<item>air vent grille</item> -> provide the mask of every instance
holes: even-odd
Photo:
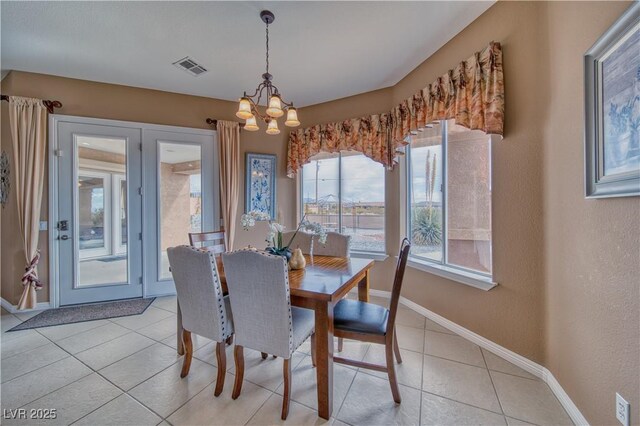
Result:
[[[189,57],[185,57],[173,63],[177,67],[185,71],[194,76],[198,76],[208,71],[207,69],[201,65],[195,60]]]

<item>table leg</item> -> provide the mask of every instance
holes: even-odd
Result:
[[[177,351],[178,355],[184,355],[184,347],[182,338],[183,332],[182,319],[181,314],[181,310],[178,302],[177,305],[177,316],[176,314],[177,320]]]
[[[332,414],[333,402],[333,332],[334,328],[333,323],[333,304],[330,302],[322,302],[318,301],[315,311],[316,360],[318,409],[319,416],[325,419],[329,420]]]
[[[369,289],[370,285],[369,276],[369,270],[367,270],[364,277],[363,278],[358,284],[358,300],[361,301],[365,302],[369,302]]]

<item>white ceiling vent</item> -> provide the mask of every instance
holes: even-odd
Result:
[[[194,59],[187,56],[187,57],[180,59],[172,64],[177,67],[189,73],[194,76],[198,76],[208,71],[201,65],[197,63]]]

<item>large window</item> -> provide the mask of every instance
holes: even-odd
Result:
[[[408,232],[412,241],[411,256],[415,260],[439,264],[488,276],[492,275],[491,235],[491,137],[479,131],[471,131],[449,121],[444,122],[411,137],[411,143],[407,149],[408,179]]]
[[[351,249],[355,252],[385,252],[385,191],[384,166],[357,152],[343,152],[339,154],[320,154],[302,168],[302,212],[311,221],[323,224],[327,230],[351,235]]]

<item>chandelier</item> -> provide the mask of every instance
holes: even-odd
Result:
[[[266,134],[275,135],[280,134],[277,119],[286,113],[286,117],[285,126],[292,127],[296,127],[300,125],[297,115],[297,110],[293,107],[293,103],[285,102],[280,94],[278,89],[272,82],[273,77],[269,72],[269,25],[274,22],[275,18],[274,14],[267,10],[265,10],[260,13],[261,20],[266,24],[266,71],[262,76],[263,80],[258,86],[253,95],[249,95],[245,92],[239,103],[239,108],[236,114],[237,117],[246,120],[244,129],[248,131],[255,131],[259,130],[257,123],[258,118],[265,122],[267,126]],[[258,107],[262,99],[268,102],[266,110],[264,115],[259,112]]]

